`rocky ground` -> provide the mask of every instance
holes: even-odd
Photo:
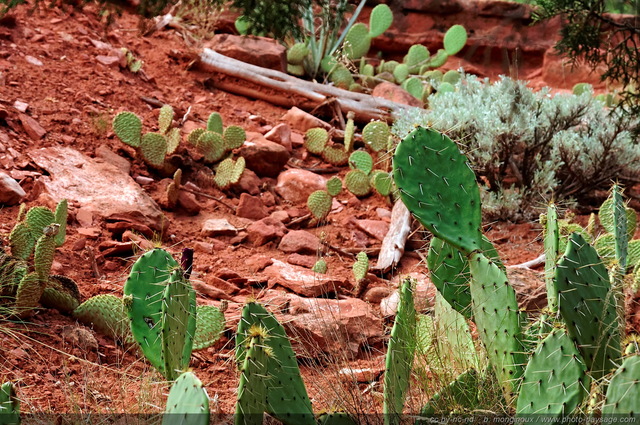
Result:
[[[391,203],[377,194],[360,199],[344,191],[338,196],[327,219],[316,225],[311,222],[305,199],[311,191],[324,188],[326,178],[346,175],[348,167],[334,168],[302,149],[303,135],[310,122],[289,110],[214,89],[210,76],[191,65],[199,46],[185,31],[167,28],[142,37],[139,29],[150,24],[126,12],[107,27],[91,5],[81,10],[40,7],[31,13],[24,5],[0,21],[0,164],[2,172],[0,231],[5,239],[15,223],[19,204],[54,206],[59,199],[69,198],[70,213],[66,244],[57,250],[53,272],[74,278],[84,299],[100,294],[120,294],[130,266],[141,251],[159,244],[177,255],[185,247],[196,249],[193,282],[202,305],[228,301],[227,332],[216,346],[194,353],[192,367],[212,397],[212,412],[232,413],[238,377],[233,359],[233,331],[243,302],[257,298],[278,312],[280,318],[296,336],[295,344],[312,400],[318,408],[345,407],[377,412],[381,404],[378,380],[384,367],[384,348],[393,308],[382,301],[391,297],[400,276],[409,273],[419,278],[419,307],[427,311],[435,295],[418,251],[426,243],[420,233],[412,233],[403,260],[389,273],[368,275],[365,286],[356,288],[351,268],[356,252],[367,251],[373,266],[391,222]],[[25,323],[7,322],[0,323],[0,379],[16,381],[24,412],[160,412],[167,389],[156,372],[142,359],[115,341],[54,310],[40,310]],[[213,186],[200,160],[182,143],[171,162],[183,169],[185,186],[177,208],[167,209],[166,177],[150,169],[111,131],[111,121],[116,112],[129,110],[142,117],[145,128],[152,131],[161,104],[172,104],[183,135],[203,125],[211,111],[221,113],[225,125],[239,125],[246,129],[248,142],[240,151],[250,168],[236,187],[222,192]],[[513,265],[536,258],[541,252],[539,223],[490,223],[485,233],[496,244],[506,265]],[[521,280],[522,301],[535,301],[540,272],[515,270],[513,276]],[[140,73],[129,72],[115,49],[125,47],[145,62]],[[310,269],[320,257],[327,261],[329,273],[316,275]]]

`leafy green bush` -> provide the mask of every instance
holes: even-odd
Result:
[[[457,85],[458,91],[430,97],[430,110],[415,109],[397,118],[393,128],[395,135],[403,138],[418,125],[432,126],[446,133],[461,144],[480,180],[484,213],[491,219],[529,219],[539,212],[534,207],[543,205],[543,199],[581,199],[597,188],[607,188],[612,180],[622,180],[640,173],[640,145],[628,130],[636,124],[618,110],[609,110],[588,91],[581,95],[552,95],[545,89],[535,93],[523,83],[505,77],[492,85],[473,76],[466,76]]]

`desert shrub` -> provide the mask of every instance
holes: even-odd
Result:
[[[398,117],[393,127],[394,135],[404,138],[416,125],[431,126],[446,133],[460,144],[479,177],[484,210],[486,217],[516,220],[530,219],[540,212],[536,208],[552,197],[558,200],[581,199],[596,189],[609,187],[611,179],[623,181],[640,173],[640,146],[628,129],[637,124],[619,110],[610,110],[594,99],[590,90],[581,95],[551,95],[546,88],[535,93],[523,82],[504,77],[492,84],[472,76],[465,76],[454,92],[431,97],[428,110],[416,109]]]

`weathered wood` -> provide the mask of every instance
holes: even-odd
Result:
[[[386,272],[399,263],[404,253],[405,244],[411,229],[411,214],[402,201],[398,199],[393,206],[391,218],[391,225],[383,241],[377,264],[371,269],[377,271]]]
[[[268,101],[285,102],[286,96],[295,95],[308,100],[301,104],[306,109],[311,109],[335,98],[343,113],[354,112],[357,120],[362,122],[377,119],[389,121],[392,113],[399,113],[411,107],[381,98],[341,89],[330,85],[316,83],[300,79],[281,72],[252,65],[220,54],[210,49],[204,48],[200,56],[200,66],[205,70],[216,73],[220,73],[256,84],[269,89],[282,92],[281,96],[246,87],[241,81],[236,83],[231,79],[227,81],[221,81],[217,86],[227,91]]]

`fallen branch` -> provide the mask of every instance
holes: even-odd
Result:
[[[292,100],[288,98],[293,95],[302,97],[304,101],[299,105],[306,109],[316,107],[329,100],[334,98],[344,113],[351,111],[355,113],[357,121],[368,121],[372,119],[390,120],[392,113],[399,113],[412,107],[381,98],[337,88],[329,85],[316,83],[300,79],[281,72],[252,65],[220,54],[206,47],[200,55],[200,65],[207,71],[224,74],[242,80],[238,83],[231,81],[216,81],[216,86],[226,91],[251,97],[270,102],[286,102],[288,107]],[[262,87],[281,92],[282,94],[267,93],[246,86],[246,82],[251,82]]]

